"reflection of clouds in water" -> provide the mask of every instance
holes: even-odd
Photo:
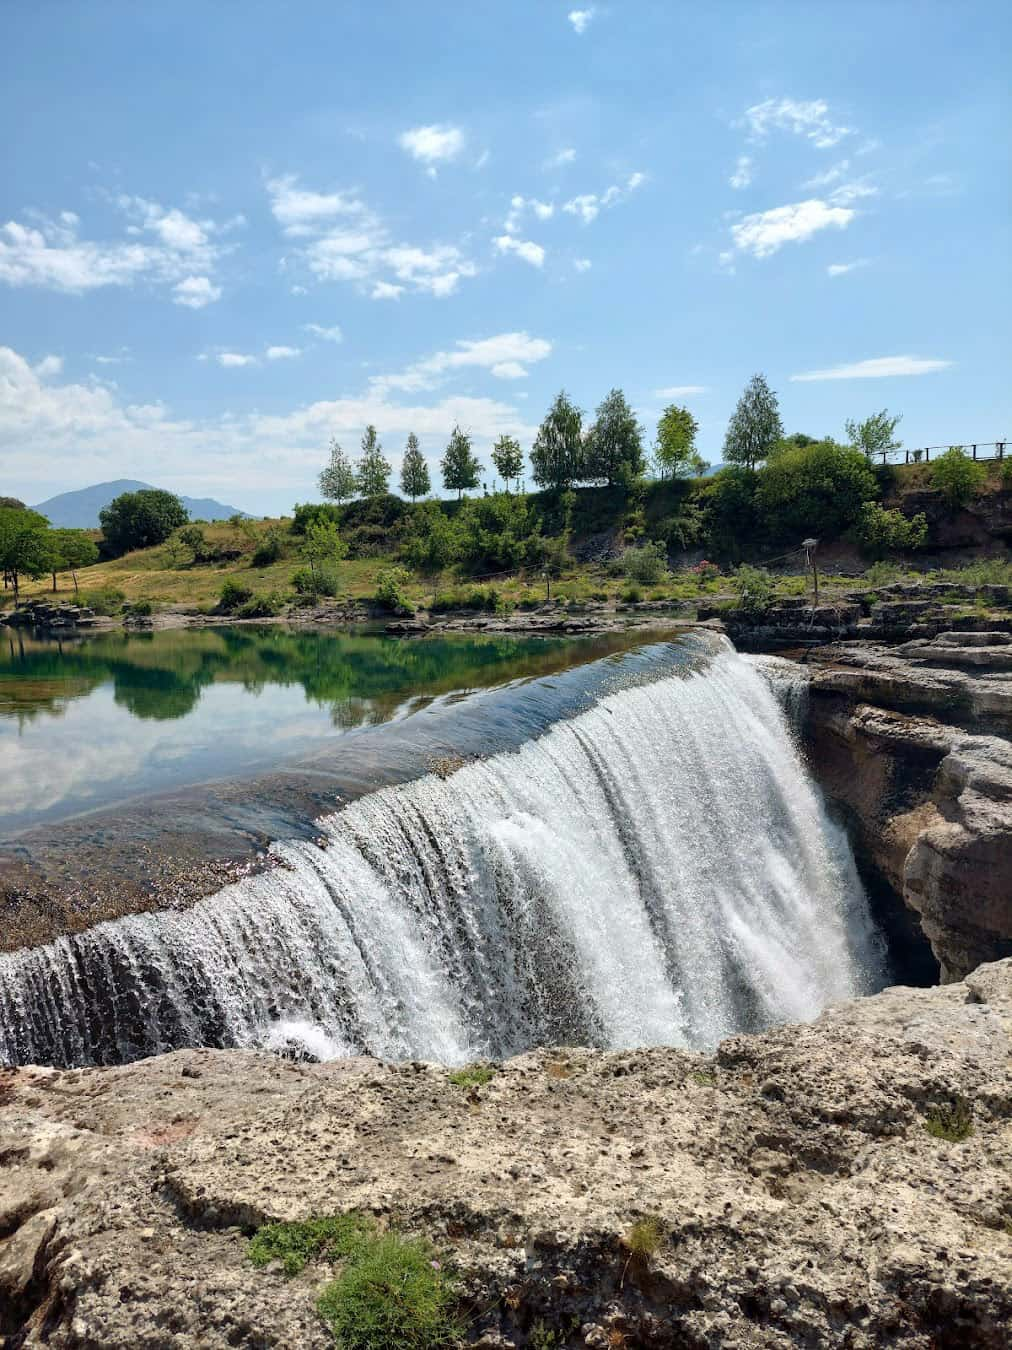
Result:
[[[301,688],[276,686],[260,691],[255,702],[239,686],[220,684],[205,689],[197,707],[185,717],[163,722],[139,720],[114,701],[112,690],[106,686],[67,706],[60,722],[41,720],[21,727],[0,717],[0,816],[28,817],[62,805],[72,809],[88,809],[135,795],[227,775],[244,767],[274,760],[270,746],[293,747],[333,733],[329,716],[308,706]]]

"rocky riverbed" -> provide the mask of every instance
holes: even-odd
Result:
[[[332,1342],[315,1313],[316,1295],[333,1270],[314,1262],[295,1278],[250,1264],[247,1237],[262,1222],[357,1211],[431,1240],[460,1275],[465,1343],[490,1347],[903,1347],[932,1350],[1005,1347],[1012,1311],[1012,961],[1003,961],[943,988],[894,990],[830,1009],[814,1023],[725,1041],[711,1059],[669,1048],[610,1054],[579,1049],[538,1051],[507,1062],[484,1085],[458,1086],[441,1067],[356,1059],[317,1065],[241,1051],[184,1051],[120,1068],[68,1071],[28,1068],[0,1072],[0,1342],[7,1347],[202,1347],[325,1347]],[[657,1243],[644,1259],[629,1261],[628,1234],[646,1216],[657,1219]]]

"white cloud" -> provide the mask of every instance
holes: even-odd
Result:
[[[654,391],[655,398],[668,398],[689,397],[706,393],[708,387],[696,385],[683,385],[681,386],[671,386],[660,388]]]
[[[592,263],[590,259],[586,258],[576,258],[573,264],[575,271],[583,273],[592,269]]]
[[[217,353],[216,359],[221,366],[227,368],[238,368],[256,365],[258,360],[252,355],[226,351]]]
[[[392,299],[397,301],[403,293],[405,287],[378,280],[374,285],[369,297],[376,300]]]
[[[522,331],[501,334],[481,340],[460,340],[453,351],[442,351],[412,365],[402,372],[372,377],[369,387],[385,395],[392,390],[411,392],[434,388],[451,371],[468,368],[488,369],[496,378],[511,379],[524,378],[528,373],[527,366],[548,357],[552,350],[552,343]]]
[[[194,309],[199,309],[219,300],[222,294],[221,286],[214,285],[207,276],[191,276],[185,278],[174,286],[174,303]]]
[[[265,353],[268,360],[273,361],[287,359],[293,359],[301,355],[301,349],[295,347],[283,345],[268,346]]]
[[[41,379],[61,374],[63,367],[63,358],[49,353],[33,368],[34,373]]]
[[[832,206],[819,199],[811,199],[806,201],[774,208],[767,211],[748,215],[731,227],[731,234],[736,248],[757,258],[764,258],[776,253],[785,243],[805,241],[824,228],[846,228],[856,214],[853,210],[842,206]]]
[[[536,433],[511,404],[491,398],[447,397],[434,402],[395,403],[374,390],[301,405],[283,413],[231,415],[198,420],[175,418],[163,404],[128,404],[105,385],[44,383],[21,354],[0,346],[0,454],[10,491],[31,501],[46,495],[56,481],[70,487],[116,477],[127,464],[135,475],[179,490],[248,501],[257,496],[274,510],[312,492],[322,453],[331,437],[355,444],[366,424],[375,424],[383,438],[400,440],[411,430],[430,442],[443,445],[457,422],[474,436],[480,451],[505,432],[529,442]]]
[[[832,278],[844,275],[868,265],[869,259],[858,259],[844,263],[838,263],[830,264],[827,268],[827,275]]]
[[[743,189],[749,186],[753,180],[754,174],[754,161],[748,155],[740,155],[737,160],[736,166],[728,181],[730,186],[735,189]]]
[[[763,140],[773,130],[781,130],[805,137],[818,149],[831,148],[852,132],[851,128],[836,124],[830,119],[828,104],[823,100],[802,102],[787,98],[776,99],[770,98],[747,109],[745,113],[745,121],[754,139]]]
[[[431,166],[454,160],[464,147],[465,137],[460,128],[446,124],[432,124],[407,130],[398,137],[399,145],[419,162]]]
[[[591,7],[582,10],[578,9],[571,10],[568,14],[568,19],[576,33],[581,36],[584,33],[595,14],[595,7]]]
[[[329,327],[313,323],[303,324],[303,330],[324,341],[339,343],[343,341],[343,334],[341,329],[337,324]]]
[[[548,159],[545,163],[545,168],[552,168],[561,167],[573,163],[577,157],[577,153],[574,147],[564,147]]]
[[[830,368],[806,372],[790,376],[791,381],[800,382],[916,376],[940,371],[951,367],[953,363],[948,360],[929,359],[908,355],[868,359],[854,363],[840,365]]]
[[[812,177],[803,183],[802,187],[806,189],[819,189],[832,186],[840,182],[846,175],[851,161],[844,159],[823,172]]]
[[[879,195],[879,189],[865,180],[856,180],[841,185],[833,189],[829,197],[829,201],[834,204],[848,205],[852,202],[862,199]]]
[[[493,242],[497,252],[504,254],[513,254],[531,265],[539,268],[543,265],[546,254],[545,249],[540,245],[532,241],[521,240],[510,234],[505,234],[495,238]]]
[[[597,218],[601,210],[613,206],[626,199],[628,195],[639,188],[646,180],[646,174],[637,171],[631,174],[623,185],[612,184],[601,194],[579,194],[563,204],[562,209],[566,213],[579,216],[584,224],[590,224]]]
[[[288,236],[297,237],[310,233],[335,217],[363,215],[367,209],[354,193],[335,192],[320,193],[300,188],[295,174],[268,180],[267,188],[271,201],[271,211]]]

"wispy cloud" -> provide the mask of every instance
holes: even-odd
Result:
[[[226,351],[216,353],[215,358],[220,366],[227,368],[239,368],[257,365],[257,359],[254,355]]]
[[[660,388],[654,391],[654,396],[658,398],[670,398],[689,397],[706,393],[708,387],[697,385],[680,385]]]
[[[582,35],[586,30],[595,15],[596,11],[594,7],[590,7],[585,9],[574,9],[569,12],[567,17],[574,30],[578,35]]]
[[[576,258],[573,263],[574,269],[578,272],[583,273],[591,270],[592,266],[591,260],[587,258]]]
[[[274,361],[298,358],[301,354],[301,348],[285,345],[276,345],[267,347],[265,354],[268,361]]]
[[[844,263],[834,263],[827,266],[827,275],[831,278],[842,276],[868,265],[870,260],[862,258]]]
[[[447,124],[432,124],[412,128],[400,134],[398,144],[417,161],[430,168],[452,161],[461,153],[465,144],[465,137],[461,128]]]
[[[502,334],[479,340],[460,340],[453,351],[441,351],[410,366],[402,372],[371,377],[370,388],[385,395],[391,391],[415,392],[435,388],[450,372],[468,368],[486,369],[497,378],[511,380],[526,377],[529,364],[546,359],[552,351],[552,343],[522,331]]]
[[[740,155],[737,160],[735,168],[728,181],[732,188],[738,190],[748,187],[754,179],[754,161],[750,156]]]
[[[820,231],[829,228],[846,228],[855,217],[855,210],[846,207],[831,205],[821,199],[811,199],[803,202],[786,205],[746,216],[731,226],[731,235],[736,249],[759,259],[771,256],[787,243],[804,242]]]
[[[646,182],[646,174],[638,171],[628,176],[623,185],[613,184],[600,194],[592,193],[577,195],[563,204],[562,211],[580,218],[584,224],[591,224],[603,209],[609,208],[623,201]]]
[[[501,254],[512,254],[533,266],[540,268],[544,262],[546,254],[544,247],[532,241],[519,239],[514,235],[506,233],[493,239],[494,248]]]
[[[343,340],[343,333],[339,325],[325,326],[315,323],[304,324],[302,330],[323,341],[340,344]]]
[[[562,167],[575,162],[577,155],[577,151],[572,147],[564,147],[545,161],[544,168],[553,168]]]
[[[831,148],[852,132],[852,128],[836,123],[831,119],[828,104],[823,100],[799,101],[788,98],[771,98],[746,109],[744,119],[753,140],[764,140],[775,129],[802,136],[819,149]]]
[[[790,380],[795,382],[906,377],[938,372],[953,366],[953,361],[925,358],[909,355],[900,355],[863,360],[853,363],[791,375]]]

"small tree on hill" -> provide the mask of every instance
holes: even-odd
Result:
[[[985,466],[966,455],[959,446],[952,446],[940,457],[931,464],[931,483],[939,491],[953,512],[966,505],[982,487],[986,479],[987,473]]]
[[[356,474],[349,459],[335,437],[330,444],[330,456],[328,464],[319,474],[319,485],[321,493],[325,498],[342,503],[355,495],[356,487]]]
[[[472,452],[471,440],[457,424],[453,430],[441,463],[441,467],[444,487],[448,490],[458,490],[458,501],[465,490],[478,487],[479,462]]]
[[[103,536],[111,552],[118,556],[129,551],[146,548],[162,543],[179,527],[186,524],[190,516],[177,496],[159,489],[144,489],[122,494],[100,511],[99,516]]]
[[[0,508],[0,566],[6,585],[8,578],[14,589],[15,605],[20,601],[20,577],[23,573],[36,579],[50,571],[53,553],[48,520],[39,513],[26,509]]]
[[[902,419],[902,415],[891,415],[886,408],[860,422],[849,419],[845,422],[845,432],[851,445],[865,453],[869,458],[876,454],[900,448],[902,442],[894,437],[896,427]]]
[[[496,441],[490,455],[496,470],[504,480],[508,492],[510,481],[516,481],[518,485],[523,469],[524,457],[519,441],[512,437],[504,434]]]
[[[418,496],[426,496],[431,490],[431,485],[428,467],[420,449],[417,436],[412,431],[408,437],[401,468],[400,481],[401,491],[414,502]]]
[[[768,458],[784,435],[777,398],[762,374],[756,374],[751,380],[739,400],[726,432],[723,456],[725,463],[743,465],[751,469]]]
[[[356,479],[356,486],[361,496],[368,498],[387,494],[392,465],[384,457],[375,426],[369,424],[362,439],[361,446],[362,453],[358,463]]]
[[[641,429],[622,391],[613,388],[597,408],[595,422],[588,432],[584,449],[585,458],[581,477],[605,480],[609,487],[620,481],[628,481],[642,475],[644,467]]]
[[[582,412],[572,403],[564,391],[560,391],[540,427],[531,454],[531,460],[534,482],[541,487],[556,490],[565,490],[584,476],[583,465]]]
[[[345,556],[347,546],[341,538],[336,523],[326,519],[317,519],[307,525],[302,552],[309,564],[312,578],[312,587],[314,594],[318,592],[318,569],[330,564],[335,564]]]
[[[63,528],[50,531],[50,541],[53,551],[53,590],[56,591],[56,571],[71,571],[76,595],[79,591],[77,573],[77,569],[92,565],[98,561],[99,553],[97,546],[86,531],[80,529]]]
[[[706,466],[696,449],[695,441],[698,430],[696,419],[687,408],[672,404],[664,409],[658,422],[655,458],[663,476],[682,477],[704,473]]]

